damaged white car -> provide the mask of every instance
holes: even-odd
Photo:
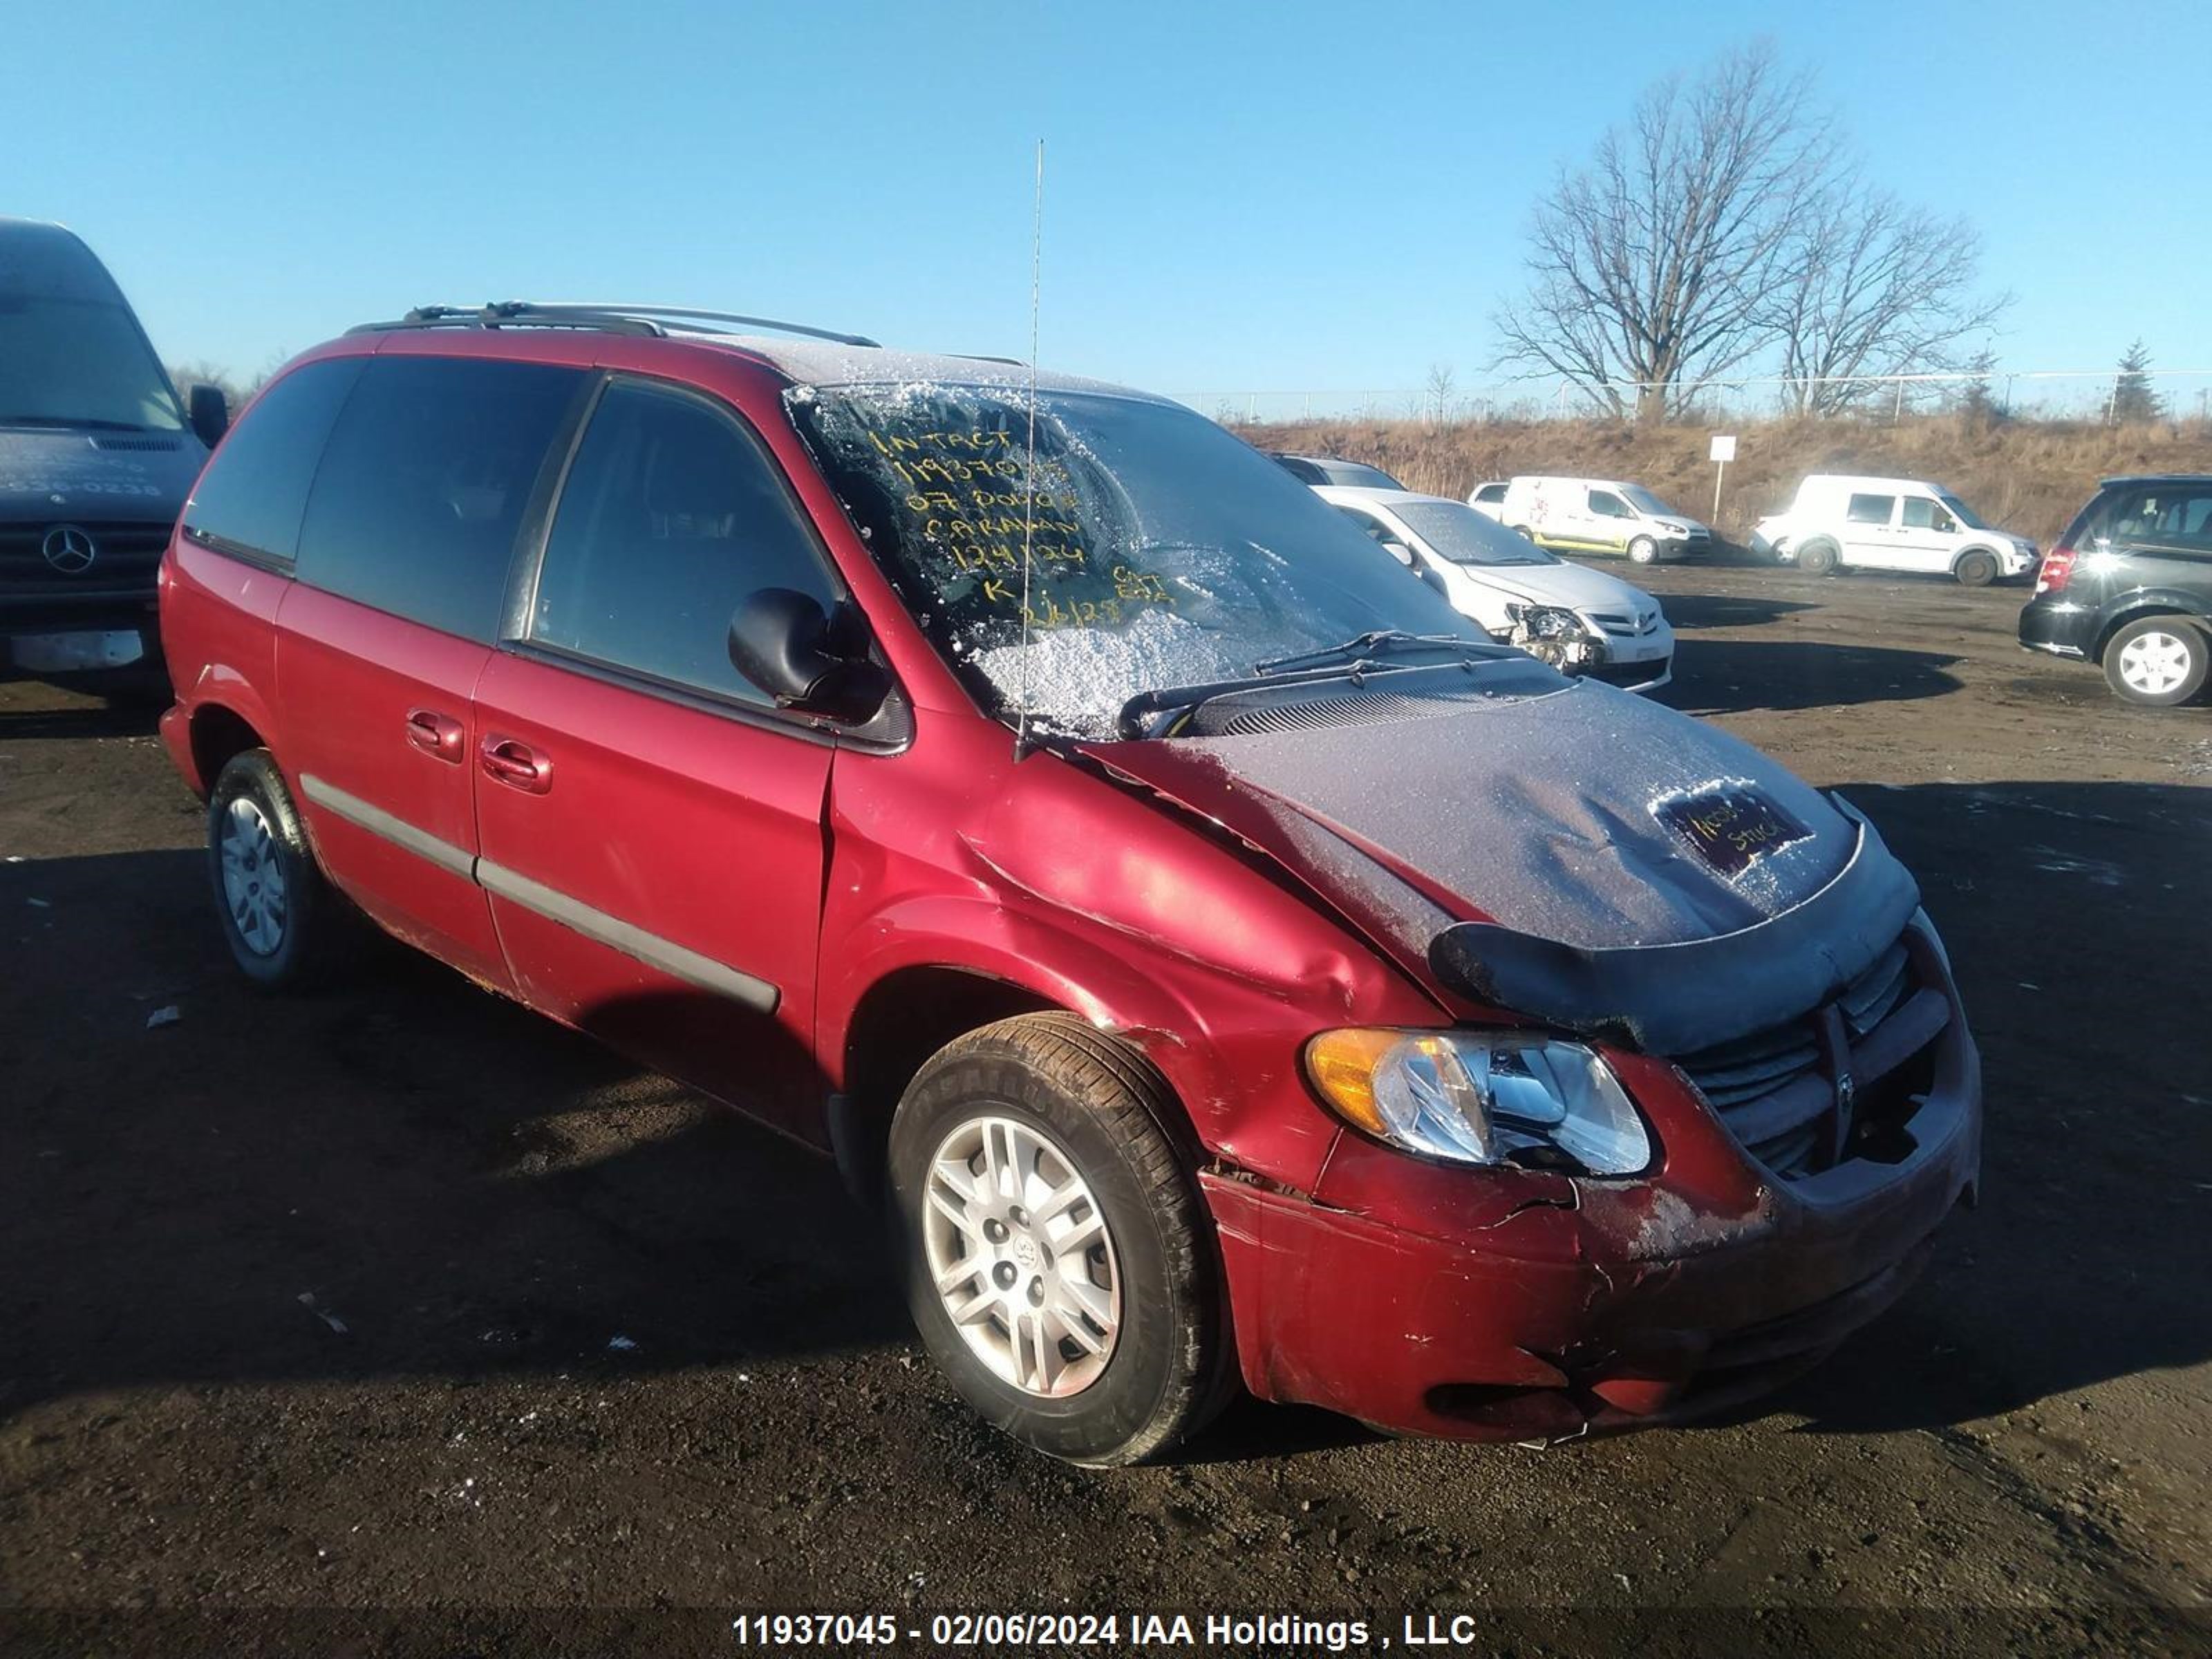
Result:
[[[1528,651],[1560,670],[1644,693],[1671,680],[1675,638],[1656,599],[1609,574],[1563,561],[1464,502],[1411,492],[1317,485],[1315,492],[1347,515],[1395,559],[1501,641]]]

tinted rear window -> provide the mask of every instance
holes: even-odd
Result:
[[[300,368],[264,391],[221,447],[198,484],[182,517],[188,533],[232,550],[289,562],[296,556],[301,520],[317,465],[333,425],[367,359],[351,357],[321,360]]]
[[[2067,544],[2082,550],[2102,540],[2118,550],[2170,548],[2194,552],[2212,550],[2212,480],[2116,485],[2096,498],[2069,533]]]
[[[1852,494],[1849,499],[1846,515],[1848,520],[1854,523],[1887,526],[1890,521],[1897,499],[1891,495]]]
[[[496,632],[515,538],[548,453],[586,371],[549,365],[475,360],[400,357],[371,360],[332,430],[308,503],[300,541],[299,575],[318,587],[449,633],[489,640]]]

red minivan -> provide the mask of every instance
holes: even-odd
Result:
[[[177,698],[161,728],[179,769],[208,801],[209,873],[232,955],[259,985],[302,986],[330,965],[354,909],[466,975],[819,1146],[884,1210],[922,1340],[977,1411],[1032,1447],[1087,1464],[1133,1462],[1190,1435],[1237,1385],[1403,1431],[1476,1438],[1564,1437],[1676,1420],[1745,1398],[1812,1362],[1899,1296],[1978,1171],[1980,1070],[1942,948],[1908,876],[1864,819],[1719,731],[1491,641],[1268,459],[1179,404],[1104,385],[708,313],[507,305],[362,327],[295,361],[258,396],[202,475],[161,569],[161,625]]]

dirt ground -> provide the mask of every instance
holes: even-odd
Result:
[[[1127,1472],[1079,1473],[1020,1452],[974,1422],[911,1341],[872,1240],[825,1164],[433,966],[397,953],[345,992],[308,1001],[257,998],[224,959],[203,889],[200,816],[153,736],[153,706],[23,682],[0,687],[0,1650],[131,1646],[155,1609],[434,1608],[480,1651],[534,1651],[584,1628],[678,1646],[654,1609],[928,1608],[1300,1609],[1362,1615],[1395,1636],[1403,1611],[1483,1613],[1493,1636],[1529,1608],[1580,1609],[1586,1633],[1623,1610],[1775,1609],[1789,1649],[1888,1644],[1987,1626],[2016,1652],[2202,1642],[2212,1596],[2212,709],[2143,714],[2118,706],[2094,671],[2027,655],[2012,641],[2021,589],[1692,566],[1649,574],[1681,635],[1674,705],[1717,720],[1863,808],[1916,871],[1956,963],[1987,1063],[1985,1200],[1954,1219],[1920,1286],[1823,1368],[1737,1422],[1540,1450],[1389,1441],[1322,1414],[1242,1404],[1181,1462]],[[693,1631],[704,1651],[730,1651],[726,1621]]]

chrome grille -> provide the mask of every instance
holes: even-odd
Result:
[[[1784,1180],[1815,1174],[1849,1157],[1861,1103],[1878,1101],[1886,1110],[1909,1112],[1912,1103],[1898,1088],[1877,1089],[1885,1079],[1905,1077],[1925,1060],[1948,1018],[1948,1005],[1938,992],[1923,986],[1909,939],[1901,937],[1828,1004],[1782,1024],[1674,1060],[1749,1156]]]

